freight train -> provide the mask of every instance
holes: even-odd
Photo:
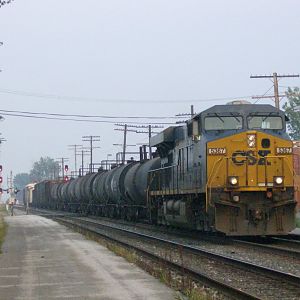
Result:
[[[32,193],[32,207],[85,213],[92,215],[120,218],[134,221],[143,220],[148,222],[209,232],[219,232],[229,236],[258,236],[286,234],[295,228],[295,208],[293,174],[293,145],[286,131],[287,118],[284,113],[270,105],[259,105],[238,101],[223,105],[216,105],[194,116],[182,126],[169,127],[151,138],[151,146],[156,148],[156,157],[129,162],[107,171],[101,170],[66,182],[58,181],[44,181],[36,184]]]

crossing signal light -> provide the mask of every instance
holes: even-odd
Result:
[[[69,181],[69,177],[67,176],[65,176],[64,179],[65,182],[68,182]]]
[[[0,172],[2,172],[3,168],[2,169],[2,165],[0,165]]]
[[[0,177],[0,183],[4,182],[3,181],[3,179],[1,175]]]
[[[68,165],[65,165],[64,168],[64,169],[66,173],[69,169]]]

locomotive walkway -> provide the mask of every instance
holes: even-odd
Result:
[[[12,217],[5,217],[8,224],[8,231],[2,248],[3,252],[0,256],[0,300],[17,299],[108,299],[112,300],[123,299],[147,299],[151,300],[162,299],[176,299],[175,292],[164,285],[140,269],[114,254],[95,242],[87,240],[82,236],[49,219],[34,215],[21,215]]]

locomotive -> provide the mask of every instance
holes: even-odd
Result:
[[[219,232],[229,236],[257,236],[286,234],[295,228],[295,208],[293,174],[293,145],[286,131],[287,118],[284,113],[270,105],[252,104],[238,101],[223,105],[216,105],[194,116],[182,126],[172,126],[151,138],[150,145],[157,148],[155,158],[129,162],[107,171],[102,170],[66,182],[56,181],[44,181],[36,184],[32,193],[32,207],[70,211],[130,220],[146,220],[154,224],[160,224],[209,232]]]

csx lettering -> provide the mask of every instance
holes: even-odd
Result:
[[[254,151],[250,150],[248,151],[236,150],[232,155],[232,160],[234,164],[239,165],[244,165],[246,162],[247,160],[249,166],[254,165],[265,165],[266,161],[266,156],[272,152],[269,150],[259,150],[258,152],[258,156],[260,157],[256,157]],[[268,161],[267,164],[270,165],[272,164]]]

